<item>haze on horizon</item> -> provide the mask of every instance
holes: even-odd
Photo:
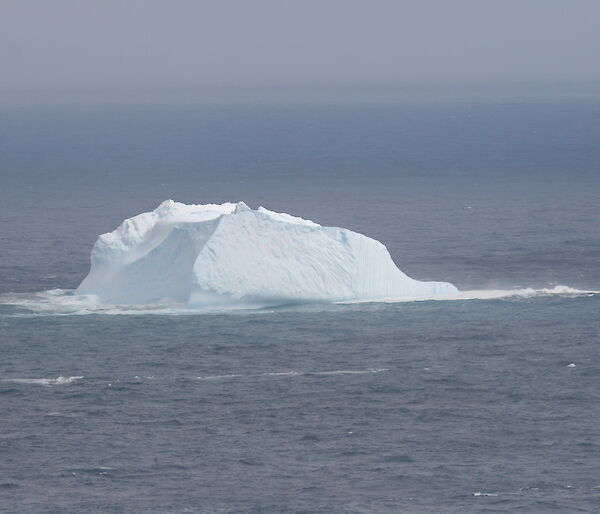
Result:
[[[400,82],[459,82],[540,80],[595,80],[600,74],[600,3],[596,0],[529,0],[525,1],[437,0],[406,1],[308,0],[296,1],[270,0],[238,1],[232,0],[178,1],[132,0],[79,1],[75,0],[4,0],[0,5],[0,89],[146,88],[173,87],[332,84],[344,83],[369,84]]]

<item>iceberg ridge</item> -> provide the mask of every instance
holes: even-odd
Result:
[[[114,231],[100,236],[93,247],[90,272],[77,289],[76,294],[96,295],[102,301],[114,304],[145,304],[167,300],[183,303],[192,308],[250,307],[300,302],[362,300],[395,297],[432,297],[458,293],[454,286],[445,282],[423,282],[412,279],[397,268],[385,246],[376,240],[343,228],[321,226],[311,221],[260,207],[255,211],[242,202],[221,204],[189,205],[168,200],[154,210],[126,220]]]

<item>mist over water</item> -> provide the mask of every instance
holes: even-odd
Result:
[[[98,234],[113,230],[124,218],[153,209],[167,197],[187,203],[239,201],[313,219],[321,224],[349,228],[384,242],[399,268],[416,279],[448,280],[462,289],[545,287],[561,284],[584,289],[599,289],[597,202],[600,178],[597,172],[600,104],[596,101],[514,102],[473,102],[360,104],[213,105],[199,102],[169,107],[163,104],[63,107],[3,108],[0,145],[3,186],[0,191],[2,258],[0,265],[0,292],[76,287],[87,272],[90,249]]]
[[[600,226],[597,213],[600,188],[600,103],[592,98],[578,100],[483,97],[476,101],[452,98],[422,101],[385,97],[374,90],[369,101],[209,102],[195,98],[156,102],[17,103],[0,106],[0,349],[0,396],[4,405],[0,497],[9,512],[373,512],[590,511],[599,503],[597,434],[599,357]],[[232,313],[195,314],[165,306],[129,308],[99,305],[71,294],[89,270],[89,250],[98,234],[113,230],[123,219],[154,208],[167,198],[188,203],[239,201],[354,230],[384,242],[400,270],[417,279],[452,281],[463,293],[451,301],[434,301],[290,306]]]

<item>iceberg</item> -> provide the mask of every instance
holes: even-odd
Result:
[[[385,246],[378,241],[347,229],[323,226],[308,220],[260,207],[254,211],[242,202],[221,204],[189,205],[167,200],[154,210],[125,220],[115,231],[99,236],[92,250],[90,271],[74,293],[82,295],[96,295],[102,302],[127,305],[174,302],[198,309],[253,307],[310,302],[327,302],[410,297],[423,298],[456,294],[458,290],[447,282],[425,282],[412,279],[397,268]]]

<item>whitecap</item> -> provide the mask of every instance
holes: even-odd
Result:
[[[70,384],[76,381],[84,378],[84,376],[71,376],[67,377],[63,376],[59,376],[56,378],[10,378],[2,379],[3,382],[7,382],[25,384],[29,384],[46,386],[61,385]]]
[[[381,368],[372,368],[365,370],[336,370],[328,371],[308,372],[302,373],[308,375],[346,375],[346,374],[350,375],[363,374],[378,373],[382,372],[389,371],[389,369]]]
[[[339,375],[357,375],[377,373],[389,371],[387,368],[370,368],[365,370],[337,370],[315,371],[296,371],[298,370],[287,371],[267,372],[255,374],[229,374],[215,375],[197,376],[196,379],[201,380],[217,380],[222,379],[245,378],[276,377],[316,376]]]
[[[235,374],[226,374],[222,375],[218,375],[200,376],[196,377],[196,379],[201,380],[215,380],[222,379],[237,378],[242,377],[245,375]]]
[[[550,296],[579,297],[577,296],[594,296],[600,294],[599,290],[583,290],[564,285],[557,285],[551,288],[530,288],[482,290],[467,290],[454,294],[420,298],[412,297],[373,299],[353,300],[335,302],[341,304],[382,303],[396,303],[426,301],[445,301],[468,300],[485,300],[519,298],[530,298]]]
[[[276,311],[255,305],[244,308],[237,306],[233,308],[224,307],[212,310],[201,310],[190,308],[185,304],[168,301],[139,305],[117,305],[104,303],[95,295],[76,295],[72,290],[54,289],[35,293],[18,293],[0,294],[0,304],[15,307],[20,310],[7,314],[12,317],[35,316],[44,315],[57,316],[88,315],[92,314],[113,315],[210,315],[243,313],[248,314],[272,314]],[[434,301],[517,299],[555,296],[568,297],[595,296],[600,294],[598,290],[583,290],[564,285],[558,285],[551,288],[530,288],[482,290],[468,290],[446,295],[427,297],[412,297],[347,300],[332,302],[337,305],[358,304],[380,304]],[[299,304],[300,309],[308,304]]]
[[[303,374],[302,372],[296,371],[289,371],[287,372],[273,372],[263,373],[256,376],[298,376]]]

